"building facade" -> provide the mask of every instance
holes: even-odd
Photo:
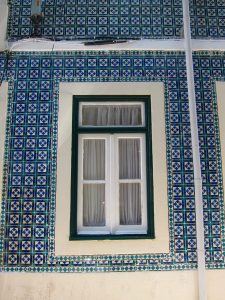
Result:
[[[11,1],[2,4],[2,27],[0,60],[1,132],[1,174],[2,180],[1,217],[1,299],[106,299],[180,299],[207,299],[224,299],[223,284],[225,263],[224,194],[223,177],[224,167],[225,129],[223,123],[225,82],[225,1],[189,0],[191,31],[191,47],[184,46],[188,39],[183,20],[187,19],[181,0],[92,0],[78,0],[70,1],[50,0],[42,1],[41,8],[42,18],[35,35],[31,20],[32,0]],[[147,234],[109,234],[103,238],[98,234],[76,235],[71,239],[71,193],[81,172],[71,159],[74,148],[74,121],[72,113],[75,99],[86,95],[90,105],[99,104],[98,97],[119,97],[122,104],[124,97],[135,97],[135,103],[141,103],[140,97],[146,96],[151,105],[151,110],[143,113],[151,125],[151,146],[146,154],[152,159],[150,175],[146,177],[146,186],[150,187],[150,177],[153,183],[150,190],[152,204],[147,206]],[[202,199],[204,224],[198,218],[197,182],[202,183],[200,199]],[[194,80],[196,106],[190,106],[191,91],[190,82]],[[193,133],[193,112],[197,119],[198,131]],[[196,178],[197,158],[201,165],[200,178]],[[201,223],[204,227],[204,252],[201,248],[202,238]],[[199,150],[196,154],[194,135],[198,138]],[[84,41],[98,41],[102,43],[84,45]],[[194,57],[188,65],[188,49]],[[189,67],[194,69],[194,78],[190,78]],[[141,156],[142,166],[145,170],[146,160]],[[71,167],[77,176],[71,180]],[[111,129],[111,133],[121,134],[122,131]],[[7,19],[7,40],[4,30]],[[91,130],[84,132],[81,127],[81,133],[91,134]],[[102,132],[96,131],[100,140]],[[201,259],[205,264],[200,267]]]

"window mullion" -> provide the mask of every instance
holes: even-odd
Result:
[[[105,163],[105,167],[106,173],[105,171],[106,176],[105,185],[105,205],[106,211],[105,209],[106,217],[106,226],[109,232],[111,232],[111,191],[111,183],[110,185],[111,179],[111,149],[111,143],[110,138],[111,137],[107,136],[106,141],[106,150],[105,154],[106,156]]]
[[[115,230],[117,222],[117,214],[116,216],[117,210],[117,202],[118,192],[116,176],[117,171],[118,167],[118,162],[116,144],[116,140],[115,135],[110,135],[110,183],[110,209],[111,232],[111,234],[115,234]]]
[[[119,185],[120,181],[119,176],[119,146],[118,141],[119,141],[118,137],[122,135],[120,134],[114,134],[114,147],[113,145],[114,151],[115,151],[113,161],[115,162],[113,163],[114,169],[114,181],[113,179],[114,185],[114,195],[115,195],[113,200],[114,204],[114,217],[115,219],[114,232],[112,233],[116,234],[119,228],[120,224],[120,218],[119,214],[120,210],[119,204],[120,206],[119,195]]]

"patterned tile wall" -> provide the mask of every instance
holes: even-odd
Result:
[[[59,40],[68,39],[92,39],[98,37],[114,37],[122,39],[133,38],[181,38],[183,33],[182,24],[182,0],[79,0],[44,0],[43,11],[44,16],[40,30],[43,37]],[[192,35],[195,38],[225,38],[225,9],[223,0],[190,0],[191,13]],[[31,10],[31,0],[9,0],[10,7],[9,28],[9,40],[15,40],[32,36],[32,29],[30,20]]]
[[[224,0],[190,0],[190,11],[191,17],[192,37],[194,38],[207,39],[225,39],[225,4]]]
[[[196,236],[192,157],[186,76],[184,52],[138,52],[122,51],[120,52],[69,52],[37,53],[22,52],[12,53],[7,59],[4,54],[0,55],[0,72],[5,72],[5,78],[10,81],[8,121],[5,161],[5,167],[1,243],[2,271],[31,271],[68,272],[164,270],[196,268]],[[162,81],[165,85],[165,98],[167,149],[170,253],[151,254],[102,256],[54,256],[55,173],[56,167],[58,90],[59,81],[135,81]],[[210,268],[225,268],[224,251],[224,225],[221,172],[221,165],[216,114],[216,103],[213,95],[215,78],[225,80],[225,53],[207,53],[196,53],[194,57],[199,125],[201,146],[202,169],[204,181],[204,198],[207,265]]]
[[[204,210],[205,232],[206,263],[215,262],[215,266],[222,266],[218,263],[223,261],[223,254],[220,249],[224,247],[224,240],[220,235],[224,236],[224,219],[222,175],[219,133],[218,122],[216,98],[215,82],[218,80],[221,81],[225,81],[225,59],[224,52],[219,52],[215,55],[204,52],[200,55],[196,55],[194,58],[196,95],[198,115],[201,163],[203,183],[203,198]]]

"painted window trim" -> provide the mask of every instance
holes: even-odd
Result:
[[[55,256],[56,258],[62,255],[104,255],[133,254],[150,253],[154,254],[161,253],[169,253],[170,249],[170,237],[169,222],[167,164],[166,139],[166,120],[168,116],[168,109],[165,97],[165,86],[163,81],[147,81],[143,80],[138,82],[101,82],[97,81],[91,82],[74,82],[62,81],[59,85],[59,103],[58,126],[57,174],[55,230]],[[72,107],[73,95],[103,95],[107,95],[109,90],[112,95],[143,95],[147,96],[151,95],[151,100],[152,136],[154,192],[154,210],[155,232],[155,239],[148,239],[108,240],[81,240],[69,241],[70,199],[71,165],[69,157],[71,156],[72,132]]]
[[[120,96],[111,95],[101,96],[93,95],[95,96],[73,96],[73,115],[72,152],[72,161],[71,184],[71,203],[70,226],[70,240],[85,239],[116,239],[151,238],[151,239],[155,237],[154,232],[154,211],[153,196],[152,151],[151,145],[152,141],[151,130],[151,98],[148,96],[139,95],[133,96],[129,95],[129,96],[124,95]],[[119,234],[97,234],[95,235],[78,233],[77,225],[78,221],[77,213],[78,211],[78,201],[77,197],[78,179],[77,175],[78,171],[78,138],[79,134],[83,134],[86,133],[95,134],[112,133],[141,133],[145,134],[146,140],[146,180],[149,184],[146,184],[147,191],[146,195],[147,217],[147,233]],[[79,126],[80,120],[80,103],[93,101],[93,103],[100,102],[121,102],[121,98],[123,103],[142,102],[145,109],[144,112],[144,122],[142,126],[122,127],[92,128]]]

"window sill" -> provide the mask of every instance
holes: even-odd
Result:
[[[156,237],[149,234],[137,234],[115,235],[85,235],[80,234],[75,236],[70,236],[69,240],[71,241],[82,240],[120,240],[137,239],[153,239]]]

